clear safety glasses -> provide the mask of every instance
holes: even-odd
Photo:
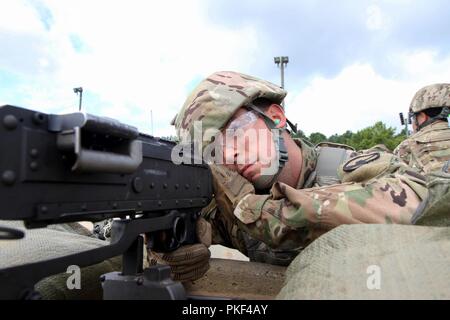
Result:
[[[256,122],[258,119],[258,115],[257,113],[253,111],[249,111],[239,116],[231,121],[225,128],[227,130],[231,130],[244,129],[249,126]]]
[[[221,132],[221,137],[216,139],[216,143],[219,143],[223,149],[235,148],[243,142],[247,136],[252,134],[256,136],[256,132],[248,132],[248,130],[258,119],[259,115],[254,111],[249,111],[231,120],[228,124]],[[252,143],[257,143],[256,139]]]

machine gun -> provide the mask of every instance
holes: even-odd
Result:
[[[208,166],[204,164],[197,165],[185,163],[176,166],[171,160],[171,154],[175,143],[139,133],[137,129],[113,119],[78,113],[62,115],[47,114],[8,105],[0,106],[0,220],[22,220],[27,228],[39,228],[54,224],[81,221],[97,221],[114,218],[111,242],[106,246],[49,260],[21,265],[0,270],[0,299],[16,299],[33,297],[35,284],[45,277],[63,272],[71,265],[88,266],[122,254],[123,258],[122,272],[109,273],[102,276],[103,298],[108,299],[182,299],[186,297],[182,283],[170,281],[170,268],[159,265],[143,270],[143,234],[147,234],[152,250],[171,251],[183,244],[196,243],[195,224],[201,208],[207,205],[212,197],[212,177]],[[0,222],[0,239],[19,239],[24,237],[23,231],[2,227]]]

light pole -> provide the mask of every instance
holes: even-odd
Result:
[[[274,57],[274,63],[277,64],[278,67],[280,67],[281,73],[281,87],[284,88],[284,69],[287,65],[289,61],[289,57],[285,56],[282,56],[278,57]]]
[[[411,124],[411,120],[409,116],[409,114],[406,120],[405,121],[403,113],[399,113],[401,125],[404,125],[405,127],[405,134],[407,138],[409,135],[408,128],[408,124]]]
[[[150,110],[151,122],[151,130],[152,134],[150,135],[154,136],[153,125],[153,115],[152,110]]]
[[[289,61],[289,57],[287,56],[281,56],[277,57],[274,57],[274,62],[279,68],[280,66],[281,74],[281,88],[285,89],[284,88],[284,69],[287,65]],[[297,124],[294,125],[292,122],[287,119],[286,119],[288,123],[291,127],[294,133],[297,134]],[[283,100],[282,103],[282,107],[285,108],[285,104]]]
[[[81,111],[82,103],[82,97],[83,89],[82,87],[78,87],[73,89],[74,93],[79,94],[79,111]]]
[[[277,57],[274,57],[274,62],[279,68],[280,66],[281,76],[281,88],[285,89],[284,88],[284,69],[287,64],[289,61],[289,57],[285,56],[281,56]],[[282,103],[283,108],[285,105],[284,100]]]

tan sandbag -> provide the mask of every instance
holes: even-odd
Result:
[[[26,235],[24,239],[18,240],[0,240],[0,269],[19,265],[27,263],[37,262],[101,247],[108,243],[89,236],[89,232],[77,224],[71,224],[57,225],[46,228],[36,229],[25,229],[22,222],[0,221],[0,225],[13,228],[24,230]],[[102,274],[114,271],[119,271],[121,268],[121,257],[115,257],[92,266],[81,268],[81,290],[75,289],[69,290],[67,287],[67,280],[71,273],[63,273],[45,278],[37,284],[35,289],[42,295],[43,299],[102,299],[102,289],[99,279]]]
[[[450,227],[435,227],[392,225],[343,225],[325,234],[310,245],[292,262],[287,271],[285,284],[276,299],[450,299]]]

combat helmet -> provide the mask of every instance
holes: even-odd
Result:
[[[237,111],[239,108],[250,105],[256,98],[266,98],[280,105],[287,93],[287,92],[280,87],[267,81],[254,77],[236,72],[226,71],[216,72],[203,80],[192,92],[185,102],[181,110],[172,122],[176,129],[178,137],[181,143],[193,138],[195,124],[201,121],[201,131],[204,138],[202,142],[204,146],[211,142],[211,137],[203,134],[209,129],[215,129],[219,130],[223,128]]]
[[[419,130],[425,126],[430,124],[438,120],[447,119],[450,113],[450,83],[441,83],[439,84],[435,84],[424,87],[417,92],[413,98],[410,105],[409,109],[409,113],[410,119],[419,112],[434,108],[442,108],[442,111],[437,115],[429,119],[419,126],[418,127]]]

